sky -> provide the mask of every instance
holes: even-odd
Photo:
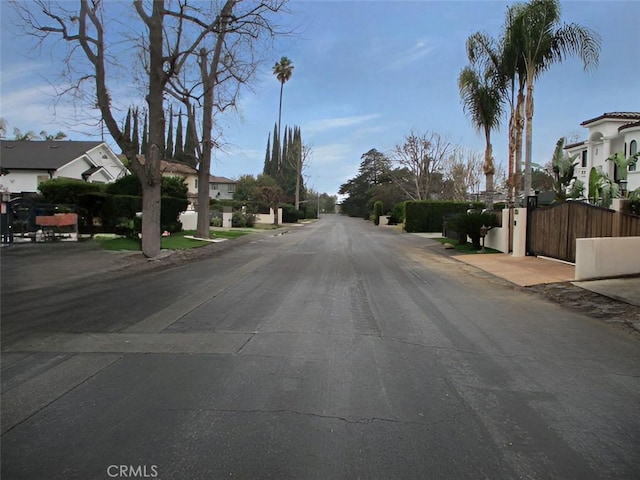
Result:
[[[243,91],[237,113],[226,114],[217,124],[224,134],[225,150],[215,152],[211,174],[230,178],[261,173],[264,162],[267,138],[277,121],[280,84],[271,72],[274,63],[286,55],[294,64],[293,76],[284,86],[282,124],[300,126],[304,143],[312,148],[304,173],[306,185],[317,191],[336,195],[341,185],[356,175],[363,154],[373,148],[387,154],[410,133],[437,132],[459,146],[483,152],[484,140],[463,112],[457,85],[458,74],[467,64],[464,41],[474,32],[483,31],[495,37],[499,36],[508,1],[292,1],[279,22],[294,33],[277,40],[253,78],[251,88]],[[556,141],[563,135],[571,141],[583,140],[587,132],[579,123],[612,111],[640,111],[640,43],[637,36],[640,2],[636,1],[562,1],[562,21],[581,24],[598,32],[602,39],[599,65],[596,71],[585,72],[579,59],[569,59],[545,72],[535,84],[535,112],[533,130],[533,163],[546,164],[552,155]],[[55,69],[60,70],[61,42],[36,50],[27,38],[20,34],[7,1],[0,0],[0,115],[8,124],[7,138],[13,138],[13,129],[54,132],[63,130],[71,140],[101,140],[101,129],[80,123],[67,99],[56,100]],[[494,162],[506,166],[507,153],[506,115],[500,130],[493,133]],[[119,153],[109,136],[104,139]],[[66,0],[68,8],[76,3]]]

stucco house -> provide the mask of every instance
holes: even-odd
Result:
[[[578,154],[578,166],[576,170],[577,179],[583,182],[587,189],[589,184],[589,175],[592,167],[600,168],[613,179],[618,181],[620,177],[617,167],[614,162],[605,159],[618,152],[622,152],[626,158],[638,152],[638,145],[640,141],[640,112],[610,112],[582,122],[581,126],[588,129],[587,140],[565,146],[565,151],[571,156]],[[629,165],[627,179],[627,190],[631,191],[640,188],[640,161],[634,165]]]
[[[188,187],[188,198],[191,203],[195,205],[197,201],[198,187],[198,173],[197,169],[190,165],[179,162],[162,160],[161,163],[161,171],[163,176],[178,176],[184,179]],[[233,198],[236,182],[228,178],[209,175],[209,198],[216,199],[224,200]]]
[[[209,176],[209,194],[210,198],[215,199],[223,200],[232,199],[235,191],[236,182],[232,180],[225,177],[217,176]]]
[[[0,140],[0,165],[3,174],[0,178],[0,190],[8,191],[12,194],[34,193],[38,191],[38,187],[41,182],[55,178],[66,178],[80,180],[91,183],[110,183],[127,174],[128,170],[106,143],[99,141],[14,141]]]

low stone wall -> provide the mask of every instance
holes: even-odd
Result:
[[[601,237],[599,238],[580,238],[576,240],[575,280],[579,281],[598,278],[614,277],[626,275],[640,274],[640,241],[640,237]]]

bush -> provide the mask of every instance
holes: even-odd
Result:
[[[481,237],[480,230],[483,225],[487,227],[493,227],[497,226],[496,215],[490,212],[482,213],[475,212],[467,214],[458,214],[451,217],[449,221],[449,226],[459,234],[458,240],[462,244],[466,243],[466,236],[470,236],[474,249],[479,250],[481,249]]]
[[[179,214],[187,209],[188,202],[185,198],[163,197],[161,199],[161,229],[174,233],[182,231],[182,224],[178,221]]]
[[[124,176],[106,187],[106,193],[114,195],[142,196],[142,188],[137,176],[132,174]],[[181,177],[177,176],[162,176],[161,193],[162,196],[187,199],[188,187],[185,180]]]
[[[90,193],[101,193],[103,188],[102,184],[90,183],[79,180],[60,178],[56,178],[40,183],[39,188],[45,201],[50,203],[63,204],[78,204],[78,196]]]
[[[211,219],[210,226],[215,227],[222,227],[223,219],[219,217],[216,216]]]
[[[123,177],[110,184],[106,188],[106,193],[113,195],[121,195],[141,197],[142,195],[142,189],[139,181],[135,175],[131,174]]]
[[[381,201],[377,201],[374,203],[372,216],[375,225],[379,225],[380,219],[380,217],[383,213],[383,202]]]
[[[294,205],[287,204],[283,204],[281,207],[283,211],[283,223],[297,223],[299,219],[300,211],[296,209]]]
[[[232,227],[237,228],[253,228],[255,224],[255,215],[248,213],[244,213],[240,211],[234,211],[232,217]]]
[[[441,232],[443,229],[443,219],[446,214],[465,213],[470,208],[480,209],[484,207],[483,202],[476,202],[472,204],[465,202],[443,201],[407,201],[405,204],[405,220],[407,232]]]
[[[402,202],[395,205],[389,217],[388,225],[397,225],[403,223],[405,218],[405,211],[404,213],[405,206],[405,202]]]

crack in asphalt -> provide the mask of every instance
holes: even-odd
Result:
[[[289,409],[257,409],[253,410],[233,409],[221,409],[211,408],[191,409],[187,408],[185,409],[166,409],[163,411],[174,412],[208,412],[238,414],[289,414],[331,420],[336,420],[351,424],[368,424],[378,422],[382,422],[403,425],[414,425],[426,427],[431,427],[450,422],[463,413],[462,411],[455,413],[449,418],[432,422],[425,422],[379,417],[349,417],[334,415],[321,414],[310,412],[305,412]]]

